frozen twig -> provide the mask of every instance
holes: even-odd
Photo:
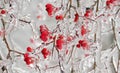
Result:
[[[119,51],[120,51],[120,48],[119,47],[117,38],[115,28],[115,21],[112,19],[111,18],[112,24],[112,28],[114,36],[115,43]]]
[[[73,53],[75,46],[74,44],[72,47],[72,48],[70,56],[68,59],[67,64],[68,64],[73,54]]]

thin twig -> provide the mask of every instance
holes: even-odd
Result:
[[[81,7],[80,6],[79,0],[77,0],[77,7]]]
[[[8,50],[7,60],[9,57],[10,59],[10,50],[11,50],[8,43],[5,35],[7,34],[5,33],[3,37],[3,41],[4,41]],[[5,30],[5,23],[3,19],[1,19],[1,21],[3,25],[3,29]]]
[[[69,58],[68,59],[67,64],[68,64],[73,54],[73,53],[75,46],[74,44],[72,47],[72,50]]]
[[[114,39],[117,47],[119,51],[120,51],[120,50],[117,39],[116,35],[115,26],[115,21],[112,19],[111,18],[112,24],[112,28],[114,36]]]
[[[31,22],[32,21],[28,21],[20,19],[19,20],[19,21],[30,24]]]
[[[98,12],[99,8],[99,0],[97,0],[96,12]]]

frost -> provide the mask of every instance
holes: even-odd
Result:
[[[0,73],[119,73],[120,71],[120,54],[119,56],[120,50],[120,0],[84,0],[0,0]],[[28,46],[32,48],[33,51],[27,51]],[[41,30],[40,26],[45,24],[45,28]],[[45,50],[43,54],[42,51],[45,47],[48,50]],[[80,40],[84,40],[81,43]],[[77,14],[77,17],[74,15]],[[60,39],[60,41],[56,40]],[[48,55],[48,51],[49,49],[49,53]],[[81,29],[82,26],[82,31]],[[40,36],[43,35],[42,37]]]

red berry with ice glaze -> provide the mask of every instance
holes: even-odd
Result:
[[[41,52],[44,58],[48,58],[47,57],[50,53],[50,52],[47,48],[43,48]]]
[[[74,22],[77,22],[79,20],[79,16],[77,12],[75,15]]]
[[[56,46],[58,50],[61,50],[63,46],[64,41],[62,40],[64,39],[58,38],[56,41]]]
[[[78,48],[80,48],[81,45],[79,43],[75,46]]]
[[[89,13],[85,13],[84,15],[85,17],[89,17]]]
[[[5,14],[6,12],[6,10],[1,10],[1,14]]]
[[[33,50],[31,47],[27,47],[27,52],[32,52]]]
[[[44,25],[40,25],[40,31],[41,35],[40,33],[40,39],[45,42],[48,40],[50,32],[49,34],[49,32],[48,28]]]
[[[41,34],[40,37],[41,40],[45,42],[48,40],[48,37],[44,35]]]
[[[40,25],[40,32],[42,32],[46,30],[48,30],[48,29],[45,24],[44,25]]]
[[[89,46],[87,41],[85,40],[79,40],[77,45],[75,46],[78,48],[82,47],[85,51],[85,49],[88,50],[89,48]]]
[[[110,7],[111,2],[110,1],[106,1],[106,4],[109,9]]]
[[[92,11],[93,10],[89,9],[85,11],[87,12],[83,15],[86,17],[89,17]]]
[[[80,40],[79,42],[83,48],[84,49],[88,49],[88,42],[85,40]]]
[[[109,9],[110,7],[110,5],[114,3],[116,0],[108,0],[106,1],[106,5]]]
[[[24,59],[25,58],[29,56],[29,53],[25,53],[24,55]]]
[[[54,12],[54,6],[52,4],[48,3],[47,5],[46,3],[46,10],[49,16],[51,16]]]
[[[87,30],[86,30],[84,25],[82,25],[81,28],[81,34],[82,36],[86,34],[87,32]]]
[[[48,36],[49,35],[49,31],[47,30],[43,30],[45,31],[41,32],[41,35]]]
[[[34,61],[32,57],[29,56],[29,53],[25,53],[24,56],[24,61],[25,61],[27,65],[33,64]]]
[[[28,66],[29,65],[32,64],[34,61],[31,57],[26,57],[24,60]]]
[[[63,15],[57,15],[56,18],[56,20],[63,20],[64,16],[63,18]]]

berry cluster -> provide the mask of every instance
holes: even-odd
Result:
[[[78,44],[75,46],[78,48],[82,47],[84,49],[88,49],[88,42],[85,40],[79,40]]]
[[[46,3],[46,10],[49,16],[51,16],[54,12],[55,8],[52,4],[48,3],[47,5]]]
[[[62,50],[64,42],[64,38],[63,35],[59,35],[58,39],[56,41],[56,46],[58,50]]]
[[[56,18],[56,20],[63,20],[64,19],[63,15],[57,15]]]
[[[31,47],[27,47],[27,51],[24,55],[24,61],[25,61],[27,65],[33,64],[34,62],[33,56],[32,58],[29,54],[29,53],[34,51],[33,50]]]
[[[110,5],[114,3],[116,0],[108,0],[106,1],[106,5],[109,9],[110,7]]]
[[[50,52],[47,48],[43,48],[41,52],[44,58],[46,59],[49,54],[50,56]]]
[[[40,39],[45,42],[48,40],[49,36],[49,31],[47,27],[45,25],[41,25],[40,27],[40,31],[41,35],[40,34]]]

